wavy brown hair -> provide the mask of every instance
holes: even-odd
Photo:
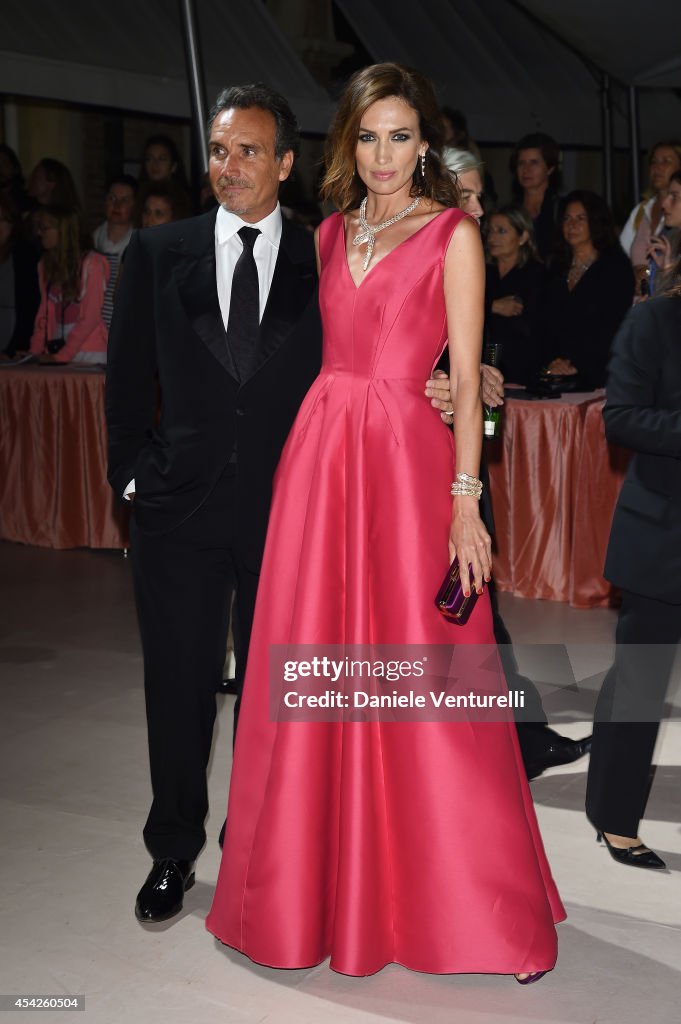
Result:
[[[39,161],[33,173],[39,166],[43,168],[47,180],[54,184],[50,197],[50,204],[65,208],[82,209],[77,189],[73,178],[67,166],[57,159],[46,157]]]
[[[426,156],[425,175],[421,173],[419,161],[414,172],[410,192],[411,197],[422,196],[452,208],[460,204],[460,190],[455,178],[442,164],[440,156],[443,144],[444,132],[442,118],[431,82],[418,71],[397,63],[382,63],[369,66],[355,73],[349,81],[341,97],[327,141],[325,174],[321,187],[321,198],[332,201],[342,212],[358,207],[368,190],[356,171],[355,157],[361,121],[368,108],[377,101],[395,97],[404,100],[418,115],[421,138],[430,145]]]
[[[595,249],[600,254],[607,249],[618,245],[612,212],[604,198],[590,190],[577,189],[572,191],[561,200],[558,216],[558,224],[562,224],[569,204],[578,203],[582,205],[586,213],[591,241]],[[552,269],[560,273],[569,270],[573,257],[572,251],[561,232],[560,237],[556,240]]]
[[[681,258],[679,256],[669,272],[669,276],[665,284],[664,290],[660,294],[669,297],[681,297]]]
[[[47,284],[61,285],[62,298],[66,301],[78,301],[82,288],[82,266],[84,257],[93,249],[91,238],[84,230],[78,210],[52,205],[41,207],[36,215],[39,218],[48,218],[56,222],[59,238],[56,248],[45,250],[41,259]]]

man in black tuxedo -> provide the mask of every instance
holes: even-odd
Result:
[[[223,91],[209,117],[210,182],[221,206],[202,216],[135,233],[128,249],[109,339],[106,406],[109,440],[109,479],[115,492],[132,500],[131,553],[143,653],[153,801],[143,835],[155,863],[135,903],[138,920],[152,922],[168,919],[181,909],[184,892],[194,883],[193,864],[205,841],[204,822],[208,809],[206,772],[226,645],[229,594],[236,589],[237,685],[242,685],[275,468],[299,405],[320,367],[321,345],[313,235],[282,219],[278,198],[279,184],[289,176],[299,143],[295,118],[285,99],[265,86],[244,86]]]

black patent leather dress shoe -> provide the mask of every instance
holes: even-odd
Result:
[[[184,893],[194,885],[195,879],[193,862],[167,858],[154,862],[151,870],[137,897],[134,914],[141,923],[156,923],[167,920],[182,910]]]
[[[602,831],[597,831],[597,842],[604,842],[612,858],[620,863],[642,868],[660,870],[666,869],[666,863],[653,851],[642,844],[632,847],[622,848],[613,846]]]
[[[539,749],[535,748],[525,762],[525,766],[528,779],[536,778],[549,768],[572,763],[589,753],[591,748],[591,735],[578,740],[574,740],[559,734],[547,727],[545,731],[546,735],[546,744]]]

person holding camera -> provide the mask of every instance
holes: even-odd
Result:
[[[677,272],[677,265],[681,252],[681,169],[671,174],[665,196],[662,201],[662,209],[668,233],[652,234],[646,251],[648,276],[648,285],[647,292],[659,295],[664,294],[673,283]],[[652,269],[651,260],[655,265],[654,278],[651,273]]]
[[[105,256],[94,251],[91,239],[83,232],[78,211],[54,206],[48,206],[41,209],[36,221],[36,228],[42,243],[43,253],[38,266],[40,301],[29,351],[44,363],[79,363],[106,364],[108,331],[101,314],[110,267]]]

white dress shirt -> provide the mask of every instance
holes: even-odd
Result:
[[[279,203],[267,217],[255,223],[249,223],[222,207],[218,209],[215,226],[215,242],[217,285],[219,304],[226,330],[228,323],[233,272],[237,262],[243,250],[243,244],[237,232],[243,227],[250,227],[259,229],[261,233],[256,239],[253,252],[259,278],[259,314],[262,319],[271,286],[282,233],[282,217]]]
[[[245,226],[259,229],[261,233],[256,239],[253,252],[259,279],[259,315],[261,321],[264,312],[272,282],[282,233],[282,216],[280,206],[278,202],[275,209],[261,221],[250,223],[243,221],[240,217],[221,206],[217,212],[215,230],[216,278],[219,304],[225,330],[228,324],[233,272],[244,246],[237,232]],[[135,490],[135,482],[133,478],[124,491],[124,496],[128,501]]]

